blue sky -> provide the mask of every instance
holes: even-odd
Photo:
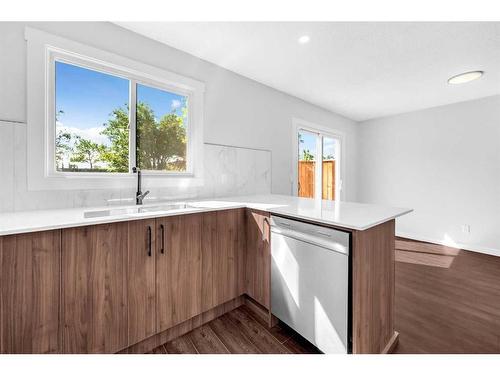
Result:
[[[317,135],[316,134],[301,130],[300,132],[301,136],[303,142],[299,142],[299,156],[303,155],[303,150],[307,150],[314,155],[316,151],[316,139]],[[335,143],[336,143],[335,139],[327,137],[323,137],[323,155],[326,156],[331,155],[335,155]]]
[[[106,139],[98,134],[103,127],[103,123],[107,122],[114,108],[127,106],[129,98],[129,80],[60,62],[56,62],[56,111],[63,110],[64,114],[60,115],[58,125],[92,139],[101,143],[107,143]],[[174,110],[177,114],[182,115],[181,105],[183,97],[176,94],[137,84],[137,100],[148,103],[154,111],[156,119]]]
[[[138,84],[137,87],[137,101],[148,103],[154,111],[156,119],[159,119],[165,115],[175,110],[176,114],[180,116],[182,115],[182,106],[184,97],[173,93]]]

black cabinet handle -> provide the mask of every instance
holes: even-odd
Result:
[[[152,256],[152,233],[151,226],[148,226],[148,256]]]
[[[164,254],[164,225],[162,224],[160,224],[161,234],[161,248],[160,250],[161,254]]]

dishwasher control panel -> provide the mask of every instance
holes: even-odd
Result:
[[[349,255],[349,249],[350,233],[331,228],[308,223],[273,215],[271,218],[271,228],[272,232],[277,234],[280,233],[285,234],[296,239],[311,242],[319,246]]]

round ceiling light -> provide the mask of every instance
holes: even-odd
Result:
[[[298,43],[301,44],[305,44],[309,42],[310,41],[310,37],[308,35],[304,35],[298,38]]]
[[[484,71],[469,71],[471,72],[466,72],[452,77],[448,79],[448,83],[451,84],[461,84],[469,82],[475,80],[479,78],[483,75]]]

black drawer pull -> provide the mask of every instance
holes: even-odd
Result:
[[[152,233],[151,226],[148,226],[148,256],[152,256]]]
[[[164,254],[164,225],[162,224],[160,224],[161,234],[161,248],[160,250],[161,254]]]

